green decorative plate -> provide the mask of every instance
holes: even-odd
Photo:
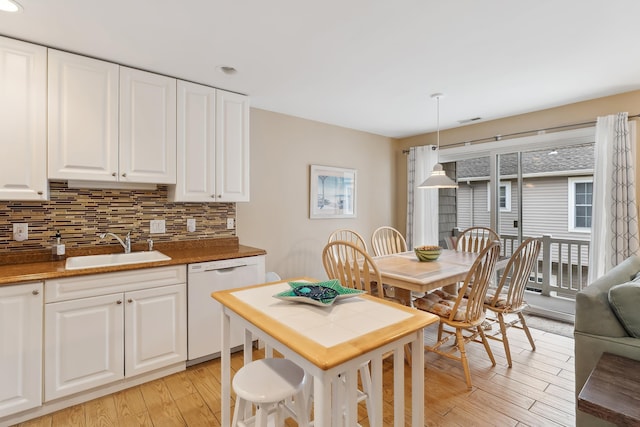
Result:
[[[321,306],[331,306],[336,300],[356,296],[366,292],[366,291],[342,287],[338,279],[328,280],[330,281],[318,282],[288,282],[292,289],[274,295],[274,297],[280,299],[288,301],[301,302]]]

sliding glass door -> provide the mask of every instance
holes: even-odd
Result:
[[[498,231],[501,237],[503,255],[508,256],[528,237],[540,238],[543,242],[543,252],[532,276],[530,289],[549,296],[573,297],[586,283],[586,271],[588,267],[594,159],[593,143],[594,137],[593,129],[582,129],[549,135],[539,135],[517,139],[442,150],[440,158],[443,163],[451,162],[450,169],[455,169],[459,187],[456,191],[456,229],[461,230],[471,226],[486,226]],[[450,226],[442,223],[440,228]]]

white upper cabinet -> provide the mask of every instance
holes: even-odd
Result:
[[[175,187],[170,187],[170,196],[174,201],[189,202],[236,202],[249,200],[249,104],[248,97],[189,82],[178,81],[177,168],[177,182]]]
[[[48,179],[57,179],[140,183],[175,184],[176,116],[176,79],[120,66],[116,64],[50,49],[49,53],[48,92],[49,119],[48,126],[49,141],[48,170]]]
[[[46,135],[46,102],[47,56],[45,47],[6,38],[0,36],[0,147],[4,154],[0,160],[0,200],[46,200],[48,196],[48,189],[46,167],[47,144]]]
[[[177,180],[175,189],[170,189],[171,196],[175,201],[192,202],[215,202],[215,169],[216,89],[206,86],[178,80],[177,167]]]
[[[217,94],[216,117],[216,181],[217,201],[236,202],[249,201],[250,158],[249,147],[249,97],[239,94],[218,90]]]
[[[176,184],[176,79],[126,67],[120,67],[120,181],[129,182],[168,184]]]
[[[48,178],[106,181],[118,181],[118,121],[119,65],[86,57],[49,49],[49,64],[48,105],[49,123],[48,128],[49,158]]]

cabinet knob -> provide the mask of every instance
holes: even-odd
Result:
[[[111,176],[112,175],[114,177],[118,176],[117,175],[116,172],[112,172]]]
[[[132,303],[133,301],[130,297],[127,301],[128,303]]]
[[[122,304],[122,300],[118,300],[115,302],[119,305]]]
[[[34,295],[39,295],[39,290],[33,290],[32,293]]]
[[[122,177],[126,177],[127,176],[125,172],[124,174],[123,172]]]
[[[42,194],[43,196],[43,191],[37,191],[37,194],[41,196]]]

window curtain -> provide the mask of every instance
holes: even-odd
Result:
[[[438,218],[439,210],[438,189],[421,189],[417,188],[430,174],[438,159],[435,145],[410,147],[408,158],[407,221],[407,233],[406,237],[408,249],[423,245],[438,245]]]
[[[636,201],[635,168],[635,143],[636,139],[635,122],[629,122],[627,112],[598,118],[596,126],[595,161],[592,208],[592,227],[590,247],[589,284],[631,255],[638,253],[640,245],[638,226],[638,213]]]

